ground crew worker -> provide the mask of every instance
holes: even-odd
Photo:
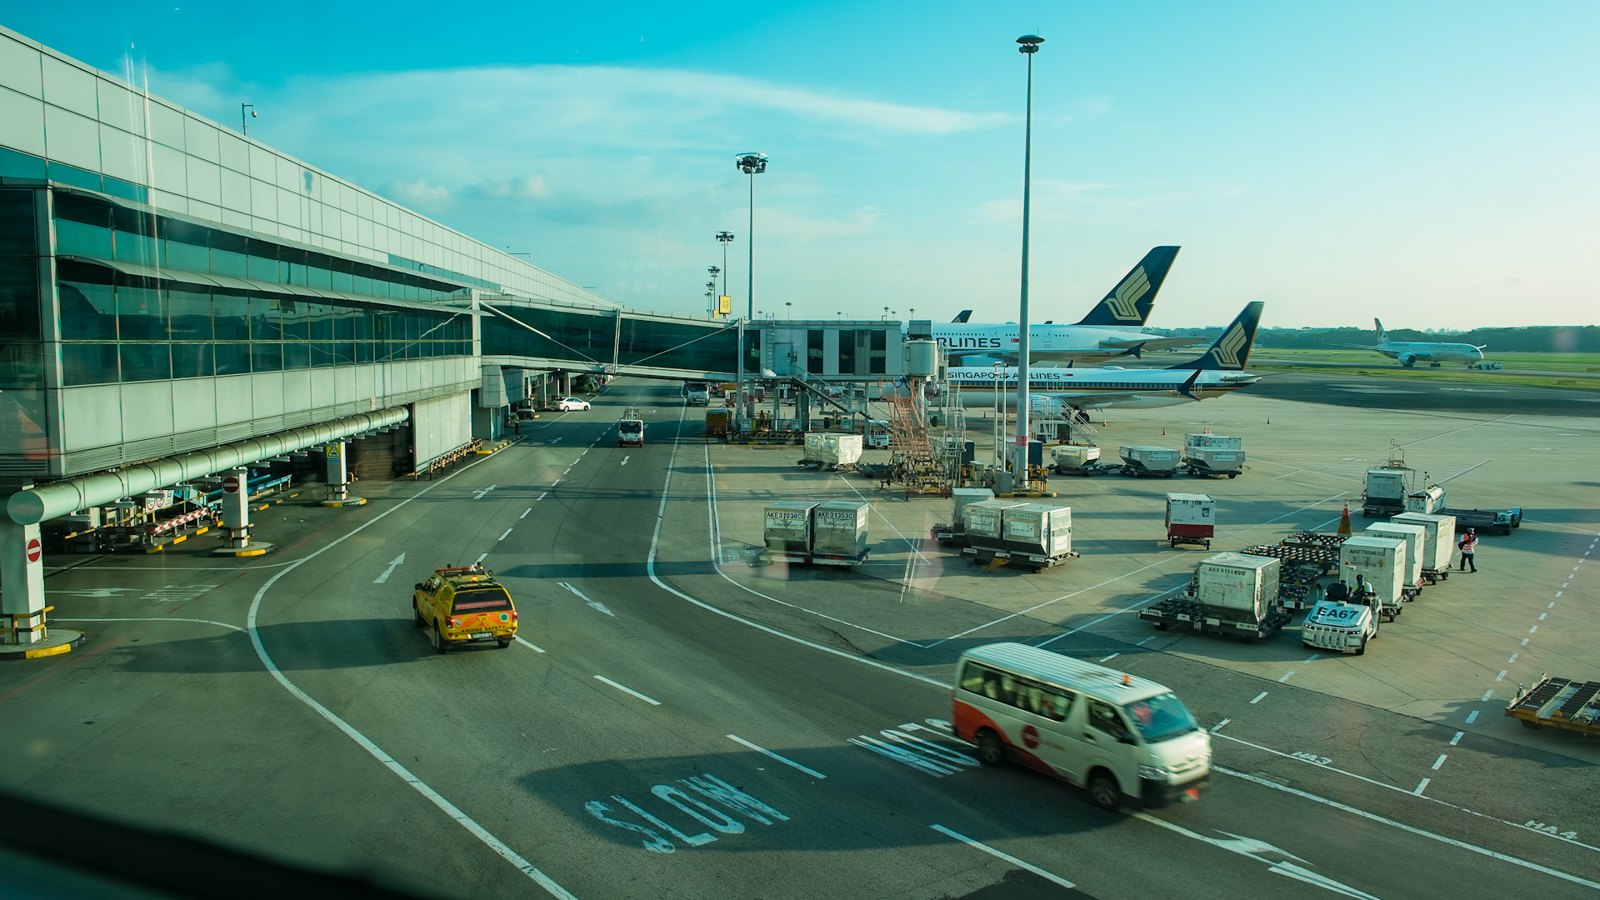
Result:
[[[1474,556],[1478,540],[1474,528],[1469,528],[1458,545],[1461,552],[1460,571],[1467,571],[1469,564],[1472,572],[1476,573],[1476,568]]]
[[[1365,581],[1364,575],[1358,574],[1355,582],[1351,589],[1352,594],[1356,601],[1369,606],[1373,606],[1373,598],[1377,595],[1371,585]]]

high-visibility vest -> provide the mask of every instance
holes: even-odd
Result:
[[[1475,548],[1478,541],[1477,536],[1469,534],[1462,539],[1461,549],[1463,553],[1471,554],[1475,552]]]

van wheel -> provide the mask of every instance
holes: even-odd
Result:
[[[1157,630],[1166,630],[1167,627],[1167,623],[1159,621],[1154,623],[1154,628]]]
[[[436,622],[433,627],[433,645],[437,654],[442,655],[446,654],[448,650],[448,643],[443,637],[442,633]]]
[[[1104,770],[1096,770],[1090,777],[1087,786],[1091,801],[1098,807],[1107,811],[1115,811],[1121,804],[1120,791],[1114,778]]]
[[[988,767],[1003,767],[1006,762],[1006,753],[1004,745],[998,736],[991,730],[986,730],[979,733],[977,743],[979,761]]]
[[[1355,650],[1355,655],[1365,655],[1368,638],[1364,636],[1359,647]]]
[[[427,627],[427,623],[421,614],[414,598],[413,604],[414,616],[414,624],[417,629],[422,629]]]
[[[510,646],[513,640],[512,638],[499,638],[497,641],[497,649],[504,649]]]

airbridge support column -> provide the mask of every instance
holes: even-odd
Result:
[[[250,515],[248,479],[248,468],[240,467],[224,472],[222,484],[222,527],[227,532],[226,545],[213,551],[216,555],[229,555],[239,557],[258,556],[264,554],[274,546],[269,543],[252,542],[250,538]]]
[[[84,635],[79,631],[47,627],[47,614],[53,609],[46,604],[39,524],[22,525],[0,514],[0,659],[19,659],[43,657],[67,652],[83,643]]]
[[[331,507],[360,506],[367,502],[365,498],[349,496],[350,479],[346,460],[348,445],[345,441],[326,445],[325,450],[327,489],[327,496],[321,505]]]

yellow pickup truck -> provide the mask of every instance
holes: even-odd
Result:
[[[431,629],[434,650],[444,655],[452,646],[493,639],[501,649],[509,646],[515,638],[518,626],[517,613],[508,591],[494,580],[493,573],[479,566],[437,568],[431,577],[415,586],[413,598],[414,623],[420,629]]]

